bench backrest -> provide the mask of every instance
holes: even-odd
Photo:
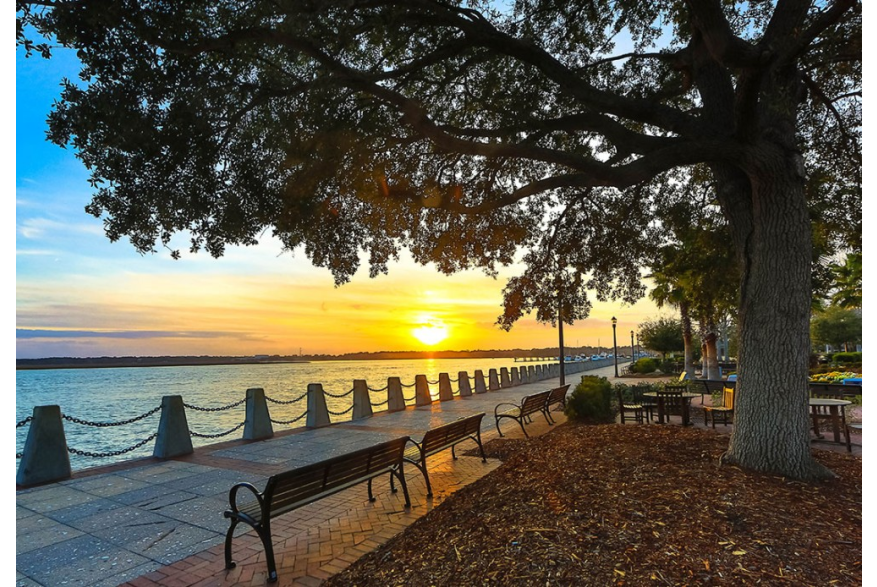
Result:
[[[451,445],[470,436],[480,433],[481,422],[485,414],[483,412],[475,415],[459,419],[447,424],[428,430],[423,437],[421,443],[421,449],[424,454],[428,455],[446,448]]]
[[[563,403],[565,400],[567,392],[570,386],[569,384],[550,390],[546,405],[549,406],[559,403]]]
[[[533,414],[541,411],[545,409],[547,399],[551,392],[551,390],[546,390],[546,391],[526,396],[521,400],[520,415],[523,416]]]
[[[275,514],[291,510],[336,492],[387,472],[400,465],[409,436],[397,439],[272,476],[268,481],[263,495],[270,512]]]

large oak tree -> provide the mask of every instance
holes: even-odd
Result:
[[[364,252],[373,273],[384,271],[401,246],[447,273],[476,265],[489,271],[512,260],[518,248],[540,245],[548,225],[564,213],[585,237],[577,254],[563,260],[603,295],[633,295],[638,289],[636,266],[663,186],[696,165],[706,169],[729,227],[739,265],[739,376],[735,430],[725,459],[744,466],[805,479],[824,474],[811,458],[807,429],[807,371],[813,210],[855,219],[860,208],[861,6],[857,1],[593,0],[521,0],[510,2],[431,0],[167,1],[61,0],[19,3],[19,42],[25,51],[49,51],[29,38],[34,33],[76,49],[83,64],[80,80],[68,82],[50,117],[50,140],[73,148],[92,174],[96,194],[86,210],[102,219],[112,240],[127,236],[139,251],[151,251],[180,231],[191,236],[191,247],[220,255],[228,244],[252,244],[268,228],[291,250],[302,248],[314,264],[330,268],[339,283],[350,279]],[[622,256],[602,254],[611,243],[632,248]]]

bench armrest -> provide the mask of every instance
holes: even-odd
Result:
[[[422,442],[418,442],[413,439],[409,437],[407,442],[410,442],[416,446],[421,453],[422,455],[423,451],[423,448],[421,443],[422,443],[423,439],[421,439],[421,441]]]
[[[495,416],[499,414],[498,413],[499,407],[504,406],[510,406],[516,408],[520,410],[520,405],[506,402],[495,405],[495,411],[494,409]]]
[[[262,495],[252,483],[241,482],[234,485],[231,489],[229,495],[229,505],[232,512],[237,513],[239,510],[237,506],[236,499],[237,493],[239,489],[244,488],[250,490],[254,495],[259,505],[261,510],[264,510],[264,499]]]

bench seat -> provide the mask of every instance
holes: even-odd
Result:
[[[384,474],[390,474],[391,489],[395,492],[394,477],[398,479],[403,489],[406,508],[411,506],[402,466],[405,449],[410,437],[405,436],[400,438],[274,475],[268,479],[264,491],[260,492],[254,485],[245,482],[234,484],[229,493],[229,509],[222,514],[231,521],[225,542],[225,555],[226,569],[234,568],[235,564],[231,556],[231,547],[234,530],[240,521],[246,523],[255,529],[265,548],[269,582],[275,582],[277,577],[270,523],[273,518],[367,481],[369,501],[375,501],[372,491],[372,482],[374,478]],[[238,501],[239,490],[248,490],[252,495],[252,499]]]
[[[427,486],[427,497],[432,497],[432,491],[426,464],[427,457],[431,456],[450,448],[452,453],[452,458],[456,459],[455,446],[460,443],[469,440],[476,442],[480,450],[483,462],[487,462],[481,440],[480,431],[481,423],[485,414],[483,412],[468,417],[464,417],[444,425],[428,430],[419,442],[409,438],[411,445],[405,450],[403,458],[418,468],[423,475]]]
[[[497,431],[501,437],[504,436],[501,431],[500,426],[500,420],[504,418],[511,418],[518,422],[526,437],[530,437],[529,436],[524,426],[524,420],[530,421],[530,416],[536,413],[542,413],[548,423],[553,424],[546,406],[551,390],[548,390],[538,393],[526,396],[521,399],[519,404],[503,403],[498,404],[495,408],[495,418]],[[507,407],[502,411],[499,409],[504,406]]]

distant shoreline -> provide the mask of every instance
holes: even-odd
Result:
[[[227,356],[170,356],[148,357],[94,357],[88,358],[66,357],[57,357],[33,359],[16,359],[16,370],[85,369],[111,368],[200,366],[304,364],[315,362],[338,361],[437,359],[522,359],[550,361],[557,358],[557,349],[515,349],[513,350],[437,351],[384,351],[369,353],[351,353],[343,355],[306,355],[302,356],[258,355],[245,357]]]
[[[42,370],[65,369],[91,369],[114,368],[159,367],[202,366],[247,365],[292,364],[308,364],[312,361],[284,360],[270,361],[258,360],[230,360],[226,361],[209,361],[201,362],[193,361],[167,362],[155,361],[99,363],[89,363],[85,364],[77,363],[37,364],[31,364],[25,365],[17,364],[16,370]],[[39,358],[32,361],[40,361]]]

